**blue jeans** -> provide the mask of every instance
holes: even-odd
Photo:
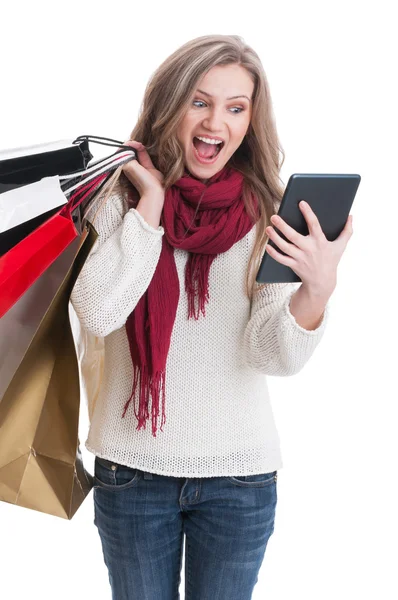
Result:
[[[277,471],[256,475],[229,477],[184,478],[153,474],[106,460],[95,456],[94,501],[95,516],[94,523],[98,530],[112,591],[112,600],[179,600],[179,590],[184,538],[185,533],[185,600],[251,600],[268,541],[273,532],[277,497],[276,483]]]

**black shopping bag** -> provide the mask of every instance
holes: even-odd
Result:
[[[93,157],[89,149],[88,140],[83,138],[74,141],[66,140],[0,151],[0,193],[38,181],[44,177],[67,174],[85,169]]]

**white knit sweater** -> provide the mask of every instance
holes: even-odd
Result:
[[[77,280],[71,296],[71,301],[83,329],[104,339],[104,372],[99,394],[91,415],[86,448],[98,456],[145,471],[177,477],[208,477],[259,474],[279,469],[283,466],[278,435],[270,402],[266,376],[289,376],[299,372],[308,361],[322,337],[329,314],[329,303],[317,330],[307,330],[298,325],[289,310],[290,297],[301,283],[268,284],[251,303],[245,293],[245,275],[255,236],[255,227],[229,250],[218,255],[211,265],[209,277],[209,301],[206,305],[206,316],[188,320],[188,306],[183,275],[189,252],[179,249],[174,250],[180,286],[180,296],[166,364],[166,423],[160,431],[160,412],[156,437],[152,435],[151,418],[146,423],[146,428],[138,431],[132,400],[124,418],[121,417],[125,403],[131,394],[133,369],[125,327],[126,320],[150,284],[161,252],[163,227],[152,228],[136,210],[128,207],[122,197],[112,194],[98,213],[94,225],[99,235]]]

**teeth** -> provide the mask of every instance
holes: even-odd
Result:
[[[208,138],[198,136],[194,136],[198,139],[205,142],[205,143],[212,144],[219,144],[224,143],[220,140],[215,140]]]

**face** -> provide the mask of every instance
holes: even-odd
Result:
[[[252,111],[252,96],[254,88],[254,84],[248,72],[242,66],[234,65],[215,66],[201,79],[191,99],[189,109],[177,130],[177,137],[184,150],[185,165],[191,175],[199,179],[204,183],[211,177],[222,169],[236,150],[240,145],[249,127]],[[211,158],[218,145],[207,143],[212,139],[220,139],[224,142],[219,145],[220,149],[215,159]],[[198,140],[196,136],[204,138],[202,142]]]

